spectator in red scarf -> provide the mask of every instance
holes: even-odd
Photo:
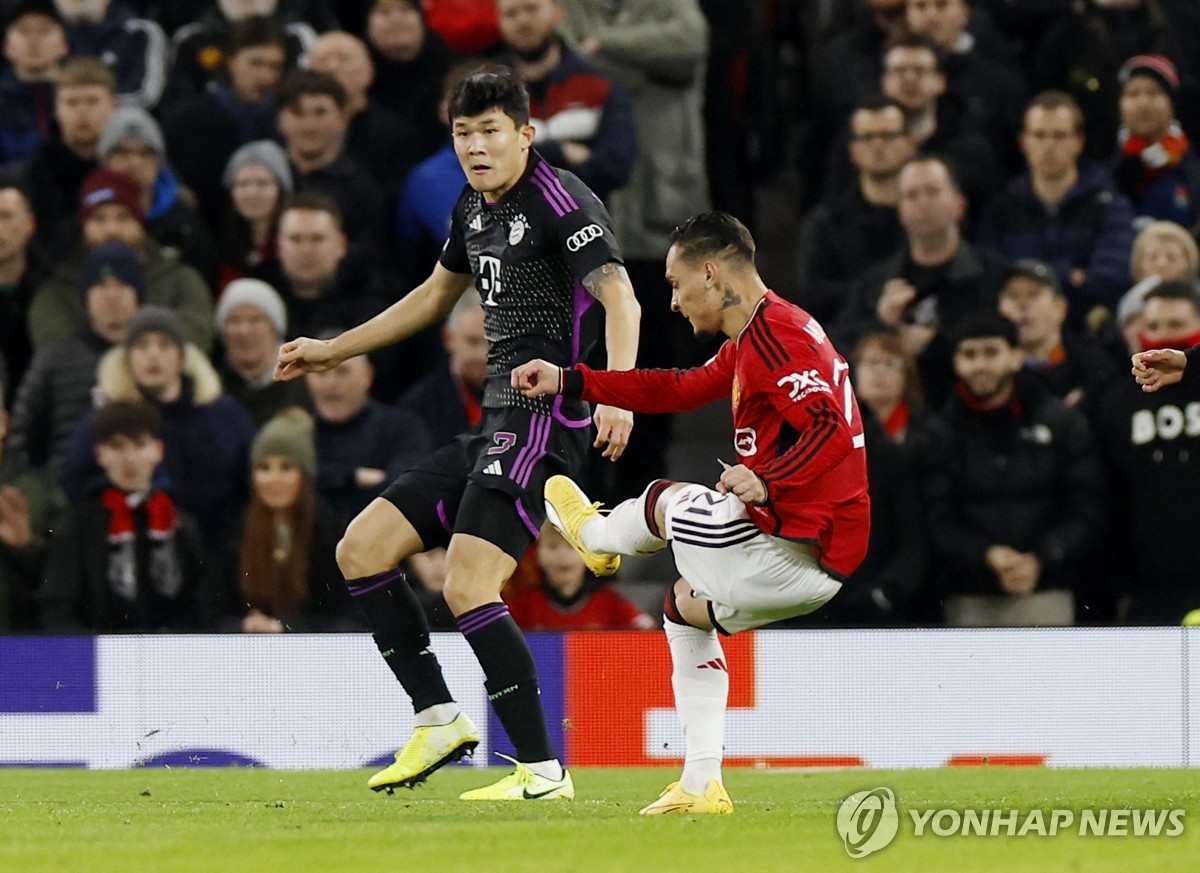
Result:
[[[189,516],[181,513],[166,492],[152,488],[153,475],[165,452],[160,435],[162,419],[156,407],[142,402],[112,402],[100,410],[93,423],[94,452],[106,481],[86,498],[74,504],[57,535],[50,553],[42,594],[44,629],[53,633],[182,630],[196,626],[195,599],[201,576],[202,550],[198,528]]]
[[[899,334],[892,332],[874,332],[864,336],[855,347],[851,356],[855,389],[860,401],[870,409],[886,433],[894,442],[903,443],[910,431],[923,415],[925,407],[923,392],[915,360],[906,350]]]
[[[1122,87],[1120,99],[1121,128],[1119,133],[1116,178],[1118,188],[1135,204],[1135,227],[1154,219],[1170,220],[1189,228],[1200,216],[1200,159],[1191,148],[1186,134],[1176,119],[1174,101],[1180,90],[1179,74],[1171,61],[1162,55],[1137,55],[1126,61],[1117,75]]]

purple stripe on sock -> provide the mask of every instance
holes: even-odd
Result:
[[[541,190],[545,198],[551,205],[559,217],[565,216],[566,211],[561,203],[556,197],[548,188],[547,184],[538,177],[536,173],[529,178]]]
[[[439,519],[447,533],[453,534],[453,527],[447,515],[444,500],[439,500],[436,506],[436,511]]]
[[[457,622],[461,632],[465,635],[473,633],[488,625],[509,615],[509,610],[505,604],[489,604],[471,611],[462,616],[458,617]]]
[[[560,202],[564,204],[567,212],[575,211],[579,208],[578,204],[564,187],[559,177],[546,164],[542,163],[534,171],[535,176],[540,174],[550,189],[558,195]]]
[[[346,584],[351,596],[360,597],[398,579],[403,579],[404,573],[399,567],[380,574],[355,580],[347,580]]]
[[[517,498],[515,502],[517,513],[531,533],[535,540],[539,537],[540,530],[532,521],[521,499]]]

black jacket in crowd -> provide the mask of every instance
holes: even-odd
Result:
[[[983,412],[973,410],[957,391],[940,413],[930,418],[918,439],[920,482],[929,515],[934,564],[942,594],[1002,594],[997,577],[983,559],[991,545],[1006,545],[1022,552],[1035,552],[1043,567],[1038,589],[1074,589],[1080,561],[1094,541],[1103,519],[1107,492],[1105,476],[1093,434],[1084,416],[1047,392],[1025,373],[1018,374],[1012,402],[999,409]]]

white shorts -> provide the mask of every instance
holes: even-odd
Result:
[[[718,630],[729,634],[812,612],[829,601],[840,589],[842,584],[818,565],[815,547],[764,534],[749,518],[745,506],[734,494],[723,494],[699,484],[688,484],[675,494],[666,508],[666,535],[671,544],[678,570],[697,595],[709,601],[709,614]]]

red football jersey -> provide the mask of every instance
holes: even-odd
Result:
[[[739,461],[757,474],[767,486],[768,502],[764,507],[746,506],[750,517],[764,533],[819,545],[821,565],[842,579],[856,570],[866,552],[869,533],[869,501],[862,420],[848,375],[849,367],[830,342],[820,324],[807,312],[769,291],[737,338],[726,342],[715,356],[701,367],[685,370],[596,371],[579,364],[583,379],[583,399],[646,413],[678,412],[696,408],[724,396],[731,396],[735,429],[733,446]]]

